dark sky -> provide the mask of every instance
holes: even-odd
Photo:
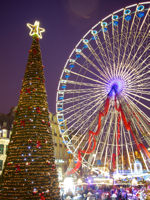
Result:
[[[31,37],[29,35],[29,30],[26,26],[26,23],[34,24],[35,19],[41,21],[41,27],[46,29],[46,31],[43,35],[43,39],[40,42],[43,64],[45,67],[46,87],[48,98],[49,110],[55,114],[55,108],[56,94],[58,83],[61,73],[69,55],[77,43],[88,30],[97,23],[97,22],[113,12],[123,7],[140,2],[136,0],[42,0],[1,0],[0,11],[1,26],[0,29],[0,95],[1,93],[0,102],[0,113],[8,113],[11,107],[17,105],[18,100],[27,61],[28,57],[28,51],[30,48],[32,41]]]

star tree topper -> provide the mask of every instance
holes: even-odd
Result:
[[[34,24],[34,25],[27,23],[28,28],[29,26],[30,31],[29,35],[32,36],[36,36],[41,39],[42,39],[42,34],[40,33],[45,32],[45,29],[44,28],[40,28],[39,26],[40,22],[39,21],[35,21]]]

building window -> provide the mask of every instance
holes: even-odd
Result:
[[[2,144],[0,144],[0,154],[3,154],[4,150],[4,145]]]
[[[3,164],[3,160],[0,160],[0,170],[2,170]]]
[[[6,145],[6,154],[8,150],[8,145]]]
[[[3,137],[6,138],[7,138],[7,129],[3,129]]]

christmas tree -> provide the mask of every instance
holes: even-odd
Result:
[[[39,27],[39,23],[37,20],[34,25],[27,24],[30,29],[30,35],[32,36],[33,40],[31,47],[29,51],[29,55],[19,100],[14,121],[12,135],[8,149],[8,153],[7,158],[5,163],[5,167],[2,176],[2,186],[0,194],[0,199],[3,200],[28,200],[36,199],[47,200],[60,200],[60,195],[54,156],[54,151],[51,131],[50,128],[48,107],[47,98],[45,87],[45,82],[39,42],[39,38],[43,38],[41,34],[45,30]]]

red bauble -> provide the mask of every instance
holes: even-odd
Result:
[[[26,127],[25,126],[25,120],[21,120],[20,122],[20,126]]]
[[[21,171],[20,166],[21,165],[17,165],[15,166],[16,168],[16,172],[20,172]]]
[[[50,165],[50,161],[48,160],[45,162],[49,165]]]
[[[12,165],[14,163],[12,162],[8,162],[8,165]]]
[[[36,147],[39,148],[41,145],[41,143],[38,139]]]

